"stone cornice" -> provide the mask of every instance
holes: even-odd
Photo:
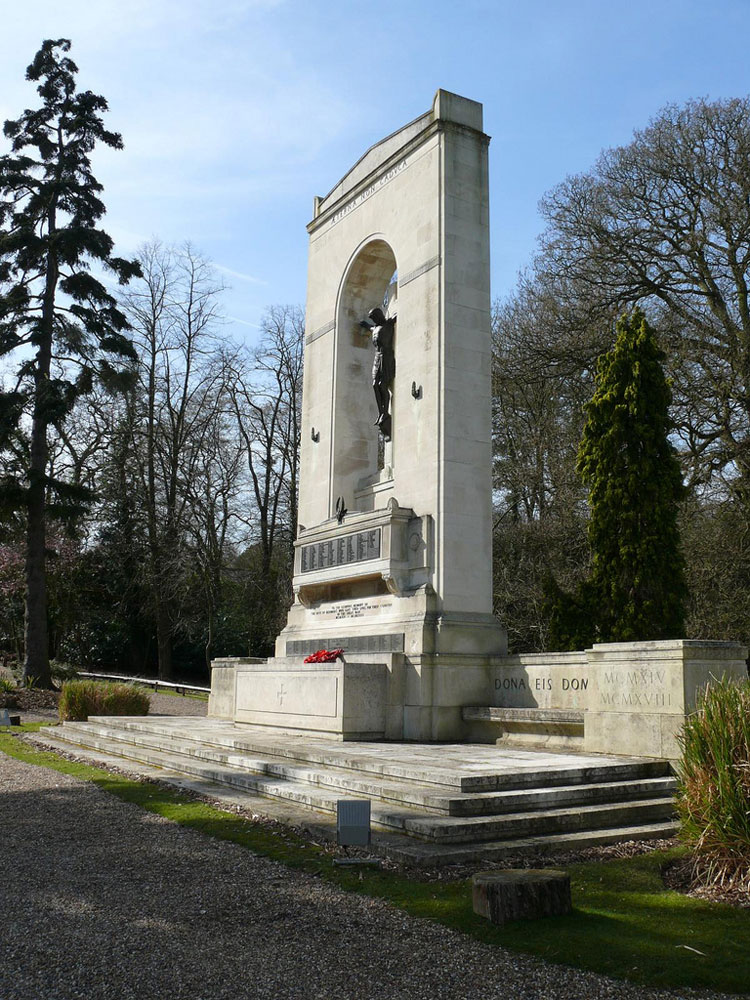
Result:
[[[466,125],[442,119],[437,119],[429,124],[422,132],[406,143],[332,203],[307,224],[307,231],[311,236],[329,223],[334,225],[365,201],[369,196],[389,182],[393,177],[409,166],[408,160],[418,150],[436,135],[442,132],[450,132],[469,135],[486,146],[490,144],[490,136]],[[316,205],[320,205],[326,199],[317,199]]]

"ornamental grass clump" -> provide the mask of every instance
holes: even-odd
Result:
[[[681,735],[682,757],[678,767],[678,810],[681,822],[681,836],[694,851],[694,875],[697,882],[750,889],[750,682],[738,684],[723,680],[709,685],[700,695],[696,712],[687,718]]]
[[[90,681],[86,680],[72,680],[64,683],[59,702],[59,713],[61,720],[86,721],[91,715],[147,715],[150,707],[150,695],[142,689],[132,684]]]

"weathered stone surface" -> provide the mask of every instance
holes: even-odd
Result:
[[[48,745],[75,747],[76,757],[92,751],[108,763],[129,756],[129,765],[155,768],[161,781],[171,778],[182,787],[199,788],[213,797],[241,803],[262,814],[284,802],[282,815],[295,824],[318,828],[335,812],[340,798],[369,798],[375,843],[402,860],[418,863],[471,863],[475,865],[510,855],[536,853],[567,845],[573,848],[625,840],[672,836],[675,826],[671,818],[674,783],[666,763],[599,756],[540,753],[474,745],[350,742],[304,733],[282,733],[267,728],[212,719],[114,717],[67,724],[40,735]]]
[[[327,196],[315,199],[310,234],[298,532],[294,573],[295,603],[276,645],[276,658],[295,656],[313,640],[331,649],[337,637],[403,636],[403,646],[382,652],[402,657],[387,660],[387,739],[457,739],[462,735],[461,706],[475,700],[485,684],[491,656],[506,651],[506,635],[492,614],[491,561],[491,458],[488,137],[483,133],[481,104],[438,90],[429,112],[369,149]],[[397,316],[393,344],[396,371],[389,383],[392,432],[379,457],[378,410],[373,392],[373,344],[360,325],[371,309],[382,305],[387,292],[389,319]]]
[[[694,710],[698,691],[707,684],[720,679],[743,681],[747,676],[747,648],[737,643],[721,641],[686,640],[666,640],[645,642],[597,644],[587,654],[592,665],[594,682],[586,720],[586,749],[596,752],[626,752],[630,754],[678,759],[681,752],[677,737],[687,715]]]
[[[208,716],[217,718],[233,719],[235,711],[235,665],[218,665],[215,661],[212,665],[211,678],[211,691],[209,697]]]
[[[342,739],[383,739],[386,728],[386,693],[387,669],[385,664],[355,662],[313,663],[305,664],[298,657],[269,659],[268,663],[238,666],[236,670],[235,720],[253,725],[330,734]]]
[[[509,921],[564,915],[572,910],[570,876],[566,872],[550,869],[510,869],[510,870],[481,872],[474,875],[472,881],[473,911],[500,926]]]
[[[588,650],[565,653],[526,654],[496,658],[489,679],[483,719],[476,712],[464,713],[468,737],[484,741],[495,740],[493,729],[502,727],[503,741],[515,745],[543,745],[563,749],[562,738],[572,748],[568,735],[559,737],[549,731],[555,713],[580,713],[584,730],[569,733],[586,752],[627,754],[640,757],[678,759],[680,754],[678,735],[687,715],[694,710],[698,691],[710,682],[724,678],[740,682],[746,678],[747,647],[734,641],[674,640],[597,644]],[[528,719],[522,721],[522,713],[529,713]]]
[[[211,686],[207,715],[214,718],[233,719],[235,714],[235,705],[236,685],[235,670],[239,665],[256,664],[266,662],[258,658],[248,657],[227,657],[212,661]]]

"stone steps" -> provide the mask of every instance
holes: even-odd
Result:
[[[636,780],[626,778],[622,780],[491,792],[445,794],[430,786],[416,784],[412,781],[390,779],[386,781],[341,768],[303,766],[269,754],[257,757],[191,741],[189,756],[212,765],[230,768],[262,777],[262,782],[256,782],[257,790],[266,794],[281,794],[288,783],[310,786],[420,809],[434,814],[464,817],[567,808],[574,806],[671,797],[674,786],[672,776],[647,777]],[[78,730],[75,723],[63,726],[63,734],[83,733],[87,744],[103,750],[115,749],[112,741],[123,745],[118,750],[127,757],[130,746],[165,753],[185,753],[172,737],[88,723],[85,730]],[[272,779],[286,783],[280,793]],[[316,804],[311,794],[309,805],[314,808],[329,808]]]
[[[584,745],[585,713],[580,710],[525,707],[467,706],[462,709],[462,719],[479,738],[487,739],[488,733],[498,746],[567,751],[581,750]]]
[[[547,809],[531,812],[505,814],[491,817],[408,818],[404,825],[405,832],[411,835],[444,843],[455,843],[529,837],[583,830],[603,830],[624,826],[669,820],[674,811],[673,799],[669,796],[661,799],[590,805],[569,808]]]
[[[553,834],[519,837],[493,841],[440,844],[420,841],[415,838],[391,838],[391,843],[381,853],[393,860],[416,866],[480,864],[499,861],[505,858],[532,855],[536,856],[566,851],[579,851],[587,848],[626,842],[659,839],[669,839],[675,835],[676,827],[672,820],[664,822],[652,822],[636,825],[606,829],[558,832]]]
[[[263,797],[278,798],[321,812],[336,813],[338,798],[351,797],[347,790],[321,787],[316,784],[245,770],[218,762],[212,763],[194,754],[171,753],[136,743],[130,744],[100,736],[82,737],[84,748],[173,772],[186,774],[204,781],[226,786]],[[372,799],[371,821],[373,827],[406,833],[409,821],[420,813],[407,807],[400,808],[374,796],[368,796]],[[76,732],[69,730],[58,735],[45,734],[47,743],[69,751],[77,745]]]
[[[372,827],[406,834],[441,843],[458,843],[531,836],[582,829],[609,829],[625,822],[636,823],[663,821],[672,813],[671,797],[615,804],[588,805],[577,808],[540,809],[536,811],[481,817],[436,817],[414,807],[400,806],[380,798],[372,789]],[[86,747],[201,779],[265,797],[280,798],[318,811],[335,813],[340,795],[328,788],[306,782],[246,771],[223,763],[205,760],[194,754],[172,753],[137,743],[132,744],[105,737],[83,735]],[[77,731],[69,730],[56,738],[58,744],[77,742],[69,740]]]
[[[262,735],[215,720],[103,719],[67,724],[39,735],[51,747],[121,762],[125,758],[175,784],[213,790],[209,794],[252,801],[258,809],[258,797],[305,813],[308,825],[335,836],[331,821],[340,797],[366,797],[372,801],[372,824],[385,854],[405,860],[445,863],[447,859],[500,857],[513,851],[548,850],[553,845],[603,843],[625,839],[669,836],[673,831],[672,779],[667,762],[570,756],[503,751],[487,747],[392,744],[346,744]]]
[[[437,866],[451,864],[480,864],[523,855],[541,855],[562,850],[579,850],[588,847],[631,840],[642,840],[671,837],[674,833],[674,822],[652,823],[609,830],[579,831],[504,840],[462,844],[439,844],[392,833],[374,831],[370,849],[371,853],[413,866]],[[335,815],[298,807],[282,799],[263,799],[261,808],[257,794],[199,779],[186,774],[137,762],[131,759],[127,763],[127,770],[144,778],[156,779],[182,790],[206,796],[226,808],[240,807],[307,830],[318,840],[336,840]],[[50,735],[50,730],[44,730],[33,737],[51,748],[75,753],[77,758],[108,766],[123,767],[122,757],[69,744]]]
[[[503,751],[502,760],[511,764],[498,769],[494,766],[497,756],[495,746],[479,747],[468,744],[352,743],[284,735],[270,735],[249,725],[237,726],[223,720],[115,717],[93,717],[88,723],[63,723],[63,730],[70,732],[79,726],[84,733],[101,724],[110,732],[116,728],[118,738],[126,739],[125,733],[134,734],[133,742],[153,734],[166,736],[185,745],[205,745],[308,764],[354,771],[384,779],[392,779],[443,787],[463,793],[539,787],[541,767],[544,771],[544,787],[597,782],[671,776],[670,764],[663,760],[619,757],[549,754]],[[440,751],[452,751],[462,759],[462,767],[436,761],[436,748]],[[480,754],[481,762],[492,757],[491,766],[463,765],[473,751],[487,751]]]

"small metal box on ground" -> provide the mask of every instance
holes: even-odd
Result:
[[[337,843],[341,846],[369,846],[371,838],[370,818],[371,814],[371,804],[369,799],[356,799],[348,800],[340,799],[337,803]]]

